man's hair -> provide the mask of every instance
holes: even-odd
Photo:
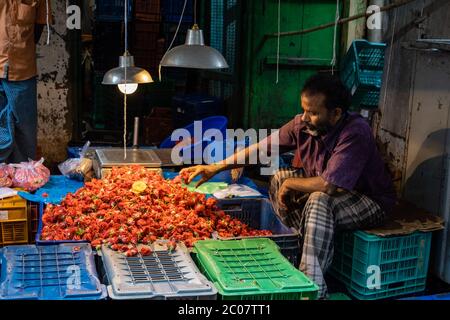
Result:
[[[347,111],[351,103],[351,95],[349,91],[340,80],[338,77],[327,74],[316,74],[309,78],[306,82],[302,90],[301,95],[305,94],[311,96],[322,94],[325,96],[325,106],[328,110],[332,110],[336,108],[341,108],[344,112]]]

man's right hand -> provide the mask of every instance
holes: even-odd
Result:
[[[198,165],[192,167],[186,168],[181,170],[179,175],[182,177],[185,176],[189,176],[186,182],[184,183],[189,184],[196,176],[201,175],[202,177],[197,183],[195,187],[197,188],[198,187],[205,182],[209,180],[215,175],[220,172],[220,170],[219,166],[215,165]]]

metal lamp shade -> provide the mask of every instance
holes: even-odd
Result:
[[[188,31],[185,43],[172,49],[165,54],[161,61],[161,66],[168,67],[197,68],[195,69],[219,69],[228,68],[229,66],[221,53],[215,49],[204,44],[203,31],[199,29],[195,24],[194,27]]]
[[[133,56],[128,55],[124,55],[119,58],[119,67],[110,70],[105,74],[103,79],[102,84],[107,85],[132,84],[136,84],[149,83],[154,82],[149,72],[144,69],[135,66]],[[126,79],[125,76],[125,68],[126,70]]]

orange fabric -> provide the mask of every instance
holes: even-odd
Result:
[[[9,80],[13,81],[26,80],[36,76],[37,72],[36,61],[36,49],[34,32],[35,24],[47,24],[47,0],[0,0],[0,78],[5,78],[7,75]],[[51,0],[48,0],[48,7],[49,23],[52,23],[51,8]],[[6,68],[8,71],[6,75]]]

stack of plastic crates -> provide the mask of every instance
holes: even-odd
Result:
[[[103,85],[102,83],[105,72],[94,72],[94,101],[93,114],[92,116],[95,129],[102,129],[107,128],[112,130],[120,127],[123,123],[123,97],[121,101],[120,92],[116,86],[108,85]]]
[[[152,22],[159,22],[161,19],[161,15],[160,0],[135,0],[135,17],[140,20]]]
[[[227,214],[238,219],[251,227],[251,228],[259,230],[268,230],[272,232],[272,236],[264,236],[274,241],[279,247],[281,252],[295,267],[299,266],[300,253],[299,240],[299,234],[294,228],[290,228],[284,225],[274,212],[272,205],[268,199],[264,198],[244,199],[223,199],[219,200],[218,205]],[[217,237],[221,240],[240,239],[245,237],[237,238],[229,238]]]
[[[115,68],[119,65],[119,56],[123,55],[123,44],[122,39],[124,32],[124,30],[122,22],[111,22],[99,21],[94,24],[93,31],[92,30],[94,39],[93,44],[93,59],[94,69],[96,73],[101,73],[103,74],[110,69]],[[93,84],[97,86],[97,83]]]
[[[179,30],[175,39],[175,41],[174,38],[178,27],[178,23],[176,23],[164,22],[162,26],[162,32],[164,36],[165,42],[165,49],[168,49],[169,45],[174,41],[172,46],[172,48],[181,45],[185,44],[186,37],[187,31],[193,26],[189,23],[182,23],[179,28]]]
[[[124,20],[124,6],[125,0],[95,0],[95,17],[96,21],[109,22],[120,22]],[[128,0],[128,18],[131,22],[133,7],[133,1]]]
[[[179,128],[184,127],[196,121],[207,117],[216,116],[222,114],[223,108],[223,103],[221,99],[211,96],[203,94],[189,94],[187,95],[177,95],[172,98],[172,106],[174,122],[174,127]]]
[[[329,273],[344,283],[353,296],[362,300],[374,300],[409,294],[425,290],[431,243],[431,233],[416,232],[410,235],[390,237],[380,237],[360,231],[336,234],[334,259]]]
[[[386,44],[382,43],[374,43],[363,40],[355,40],[346,55],[343,61],[340,77],[347,88],[351,91],[352,97],[352,106],[360,108],[374,108],[378,107],[380,93],[382,82]]]
[[[128,299],[178,300],[184,299],[195,300],[215,300],[217,292],[213,285],[201,274],[192,260],[186,248],[183,244],[179,244],[175,250],[170,250],[167,246],[167,241],[158,241],[150,245],[152,252],[149,256],[143,256],[139,254],[133,257],[127,257],[123,254],[112,250],[105,246],[102,247],[101,256],[103,263],[103,269],[106,275],[105,282],[107,279],[108,285],[107,289],[110,298],[119,300]]]
[[[146,20],[136,20],[133,25],[134,30],[133,35],[132,48],[132,52],[135,60],[135,64],[147,69],[151,74],[156,75],[158,72],[158,66],[164,54],[165,46],[165,39],[160,34],[160,23]]]
[[[33,245],[17,246],[7,246],[0,250],[0,300],[87,300],[105,299],[107,295],[105,286],[101,284],[97,276],[92,250],[89,244],[62,244],[55,246],[37,246]]]
[[[176,0],[163,0],[161,4],[162,18],[164,22],[178,23],[180,19],[184,4],[184,1]],[[188,0],[186,6],[183,17],[183,22],[189,22],[189,23],[193,22],[193,0]]]
[[[317,298],[318,286],[291,264],[280,252],[276,244],[271,239],[248,239],[224,241],[210,240],[199,241],[195,243],[196,260],[200,269],[214,284],[223,300],[312,300]]]
[[[0,200],[0,246],[15,244],[27,244],[29,235],[28,232],[28,224],[27,201],[18,196],[14,196]]]

